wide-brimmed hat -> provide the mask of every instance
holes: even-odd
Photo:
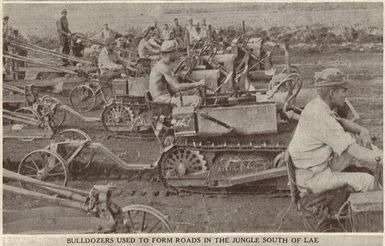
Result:
[[[61,12],[61,14],[66,13],[67,13],[67,10],[65,9],[64,8]]]
[[[167,40],[163,42],[160,49],[160,52],[164,53],[168,53],[176,51],[178,45],[176,41],[171,40]]]
[[[5,16],[4,15],[3,20],[7,20],[11,17],[8,16]]]
[[[316,71],[315,76],[315,86],[316,88],[325,87],[339,87],[346,88],[346,89],[350,87],[350,81],[346,79],[346,75],[343,72],[336,68],[329,68],[317,73]]]

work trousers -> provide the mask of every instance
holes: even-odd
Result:
[[[154,102],[158,102],[169,103],[173,104],[178,107],[185,106],[189,106],[198,107],[201,103],[201,98],[199,95],[199,90],[195,88],[196,89],[192,89],[181,92],[181,98],[178,94],[173,96],[169,94],[165,94],[160,96],[155,99],[154,98]]]
[[[301,192],[305,192],[307,188],[308,189],[315,193],[318,193],[332,189],[338,188],[347,185],[351,187],[354,191],[358,192],[362,192],[372,190],[374,187],[374,177],[368,173],[362,172],[344,172],[343,170],[352,165],[354,159],[347,153],[343,153],[341,156],[335,157],[324,163],[309,169],[296,169],[296,180]]]
[[[63,35],[59,35],[60,47],[60,53],[68,55],[69,53],[70,55],[70,39],[68,37]],[[68,60],[63,58],[62,60],[65,65],[69,64]]]

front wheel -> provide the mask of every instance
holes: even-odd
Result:
[[[123,219],[123,223],[130,233],[169,233],[174,232],[167,218],[164,214],[152,207],[143,205],[130,205],[122,208]]]
[[[41,149],[33,151],[23,158],[19,165],[18,169],[18,173],[22,175],[30,177],[41,181],[53,183],[61,185],[66,186],[68,181],[68,169],[65,162],[62,157],[57,154],[46,149]],[[21,181],[21,186],[27,189],[34,190],[34,189],[25,183]]]
[[[90,87],[86,85],[79,85],[72,89],[69,96],[71,104],[74,109],[79,111],[82,112],[88,112],[95,108],[96,104],[96,96],[94,90]]]

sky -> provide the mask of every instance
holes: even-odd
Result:
[[[356,4],[350,3],[319,3],[315,4],[307,3],[276,3],[272,4],[262,3],[175,3],[114,3],[93,3],[71,4],[67,2],[54,3],[26,4],[9,3],[3,4],[3,14],[11,17],[11,25],[25,35],[51,36],[56,34],[56,28],[55,24],[63,8],[67,9],[71,32],[94,33],[101,29],[103,24],[107,23],[115,30],[124,33],[133,28],[143,28],[152,24],[154,20],[158,21],[161,27],[165,23],[172,23],[173,18],[178,17],[181,23],[185,24],[189,18],[193,18],[195,23],[200,22],[205,18],[208,23],[217,26],[241,26],[242,20],[246,21],[247,26],[267,28],[274,26],[294,26],[321,23],[327,25],[352,25],[356,23],[372,26],[382,27],[382,3],[360,3]]]

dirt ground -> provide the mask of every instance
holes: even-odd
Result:
[[[159,182],[150,182],[149,176],[138,173],[127,179],[107,179],[100,177],[95,180],[81,176],[69,181],[69,186],[88,190],[95,184],[113,184],[118,187],[119,192],[114,193],[113,200],[121,206],[132,204],[142,204],[152,206],[167,214],[176,232],[273,232],[277,230],[279,218],[290,204],[290,197],[286,194],[273,195],[263,194],[210,195],[190,194],[184,196],[166,195],[165,190]],[[305,87],[310,88],[312,79],[315,71],[320,71],[327,67],[336,66],[349,74],[349,78],[353,81],[354,87],[350,91],[349,99],[361,116],[359,123],[365,126],[378,136],[377,144],[381,149],[383,145],[383,133],[382,88],[383,84],[382,75],[383,60],[382,53],[348,53],[299,56],[293,57],[293,63],[298,64],[305,83]],[[82,122],[72,117],[68,117],[63,128],[80,128],[89,134],[95,142],[101,142],[115,153],[121,156],[129,163],[153,163],[159,155],[159,146],[155,139],[146,140],[136,139],[118,139],[107,137],[100,123],[88,123]],[[32,142],[4,139],[3,148],[4,168],[16,169],[17,163],[30,151],[46,146],[49,141],[45,140],[37,140]],[[52,205],[44,202],[5,192],[3,196],[3,209],[24,211]],[[295,209],[291,209],[287,216],[280,230],[284,232],[307,231]],[[112,165],[112,163],[99,153],[95,158],[106,165]],[[13,233],[7,227],[7,221],[4,219],[4,233]],[[99,115],[101,110],[90,113],[95,116]],[[161,195],[155,195],[155,191],[159,191]],[[56,96],[64,101],[64,97]],[[31,223],[31,227],[35,226]]]

